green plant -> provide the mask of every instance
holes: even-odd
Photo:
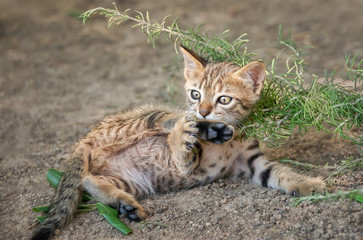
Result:
[[[356,189],[348,191],[339,191],[335,193],[329,194],[331,193],[327,193],[324,195],[319,194],[313,195],[293,198],[293,204],[294,206],[298,206],[302,201],[310,201],[314,202],[319,201],[334,201],[348,199],[354,200],[363,204],[363,188],[359,188],[361,189]]]
[[[293,129],[297,127],[302,135],[313,126],[318,130],[332,132],[336,135],[351,140],[354,144],[363,145],[363,138],[361,133],[354,134],[346,134],[353,128],[361,128],[363,120],[363,96],[358,92],[349,91],[335,82],[336,76],[335,71],[331,74],[326,73],[326,80],[324,84],[319,83],[316,75],[310,74],[313,80],[311,85],[307,87],[304,84],[305,75],[309,74],[304,70],[303,48],[298,48],[290,35],[284,39],[280,26],[278,37],[279,42],[285,47],[285,51],[290,51],[291,55],[284,64],[287,70],[282,73],[277,73],[275,65],[280,62],[279,55],[272,60],[271,68],[266,71],[267,75],[266,81],[261,98],[252,114],[240,123],[240,134],[248,138],[256,138],[270,146],[277,147],[284,142],[292,133]],[[243,34],[231,42],[226,35],[227,31],[217,36],[209,36],[200,32],[201,25],[185,30],[179,27],[178,18],[172,21],[170,25],[167,24],[168,16],[160,22],[151,22],[149,13],[144,14],[135,10],[135,16],[129,16],[129,9],[123,12],[119,11],[115,5],[114,9],[97,8],[87,11],[81,15],[84,23],[93,14],[105,15],[108,19],[108,26],[117,25],[127,20],[135,23],[134,27],[140,27],[147,35],[147,41],[155,45],[156,40],[161,37],[165,37],[173,42],[176,50],[178,45],[182,44],[208,59],[215,61],[230,61],[240,65],[244,65],[251,61],[254,54],[248,53],[245,44],[249,41],[244,38],[247,34]],[[358,61],[357,55],[353,57],[347,56],[346,61],[347,69],[337,77],[347,74],[348,78],[353,82],[357,90],[362,81],[362,60]],[[333,132],[326,127],[326,124],[334,127]]]
[[[279,159],[278,162],[285,164],[290,164],[298,167],[302,167],[308,169],[312,169],[316,168],[321,169],[321,168],[329,170],[334,170],[333,172],[328,175],[324,180],[328,180],[332,177],[343,173],[348,170],[351,171],[355,171],[359,168],[363,168],[363,158],[359,158],[355,159],[352,157],[347,158],[349,159],[343,160],[338,164],[334,166],[326,166],[314,165],[309,163],[305,163],[300,161],[296,161],[288,159]]]
[[[333,166],[324,166],[314,165],[310,163],[306,162],[303,162],[303,160],[296,161],[288,159],[279,159],[278,162],[285,164],[290,164],[297,167],[301,167],[307,170],[308,170],[316,168],[320,168],[337,169]]]
[[[347,159],[342,161],[341,162],[337,167],[336,165],[336,170],[329,174],[325,180],[328,180],[328,182],[331,178],[332,177],[343,173],[347,171],[354,171],[358,169],[359,168],[363,168],[363,158],[354,159],[351,157]]]

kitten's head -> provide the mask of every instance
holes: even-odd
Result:
[[[185,66],[184,75],[186,80],[185,85],[187,104],[196,115],[197,118],[210,120],[223,121],[232,124],[236,123],[243,118],[247,116],[253,106],[259,99],[265,76],[265,65],[259,62],[252,62],[241,68],[234,64],[225,62],[219,63],[209,63],[190,50],[180,47],[184,57]]]

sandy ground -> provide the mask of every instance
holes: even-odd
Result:
[[[61,169],[72,145],[89,131],[89,127],[107,115],[147,102],[165,102],[169,99],[167,84],[170,73],[164,68],[172,63],[181,63],[181,57],[174,53],[172,44],[163,41],[154,49],[146,43],[146,37],[129,22],[107,30],[106,20],[101,17],[95,17],[84,26],[68,14],[73,10],[86,10],[97,6],[112,7],[111,1],[91,1],[0,0],[0,181],[0,231],[1,239],[28,239],[37,214],[31,211],[31,207],[48,203],[53,191],[45,179],[45,173],[50,167]],[[359,203],[348,201],[313,203],[304,203],[295,208],[291,206],[291,198],[281,192],[252,185],[246,181],[234,182],[224,180],[200,188],[163,195],[157,195],[141,201],[152,215],[143,224],[127,223],[135,232],[127,237],[114,229],[96,212],[78,214],[70,226],[60,232],[58,239],[286,239],[363,239],[363,210]],[[325,69],[343,69],[345,55],[358,53],[363,56],[363,2],[359,0],[343,1],[336,0],[274,1],[194,1],[190,0],[176,1],[159,0],[147,2],[134,1],[118,1],[118,9],[148,10],[154,20],[160,20],[169,13],[180,17],[181,25],[187,27],[207,23],[204,29],[211,34],[220,33],[226,29],[231,29],[231,38],[246,32],[250,40],[249,51],[254,52],[268,64],[280,50],[277,41],[278,28],[281,23],[285,30],[290,29],[298,45],[311,45],[315,47],[306,59],[310,71],[322,75]],[[264,149],[271,159],[288,158],[320,165],[333,165],[351,156],[358,156],[357,147],[346,141],[335,139],[325,133],[312,131],[305,137],[294,136],[287,145],[278,150]],[[331,191],[356,188],[362,184],[362,170],[333,179]],[[330,171],[298,169],[308,175],[327,175]],[[173,87],[182,85],[182,76],[180,70],[177,77],[181,81],[172,83]],[[173,98],[182,106],[182,98],[178,94]]]

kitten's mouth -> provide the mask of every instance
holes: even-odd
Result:
[[[235,126],[239,124],[240,122],[239,120],[234,117],[227,117],[229,116],[220,117],[213,115],[208,115],[205,117],[200,114],[201,113],[195,112],[194,113],[197,119],[202,120],[210,121],[221,122]]]
[[[241,123],[240,118],[239,118],[235,116],[228,115],[220,116],[216,116],[212,113],[208,115],[205,117],[200,114],[198,110],[191,108],[190,107],[191,112],[195,115],[195,117],[199,120],[222,122],[230,125],[237,126]]]
[[[203,120],[216,121],[222,121],[220,118],[213,115],[207,115],[206,117],[202,116],[199,112],[195,112],[196,117],[199,119]]]

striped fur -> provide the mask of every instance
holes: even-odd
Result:
[[[189,110],[180,110],[160,105],[144,105],[128,111],[107,117],[77,144],[62,178],[57,194],[52,203],[48,218],[31,239],[49,239],[56,229],[64,227],[70,220],[76,209],[82,190],[86,190],[98,201],[114,206],[124,215],[131,220],[137,221],[147,218],[147,213],[136,199],[152,194],[169,192],[203,185],[225,177],[237,177],[247,176],[254,182],[265,187],[281,189],[290,194],[297,195],[305,195],[315,192],[323,192],[325,185],[321,180],[300,175],[277,163],[268,161],[260,151],[258,141],[239,141],[234,134],[234,126],[247,115],[259,98],[265,75],[265,69],[263,63],[253,62],[241,68],[231,63],[208,63],[191,51],[182,48],[185,64],[185,88]]]

